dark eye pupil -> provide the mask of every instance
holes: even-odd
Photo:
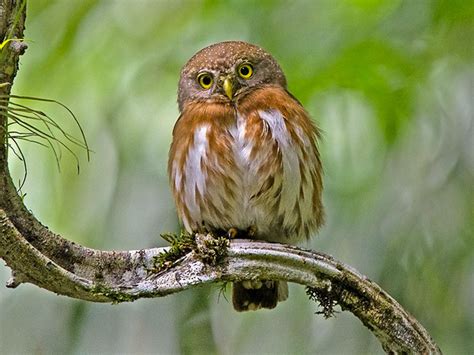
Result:
[[[244,76],[248,75],[249,73],[249,68],[246,66],[244,66],[240,68],[240,73]]]
[[[204,85],[207,86],[211,84],[211,80],[210,76],[204,76],[201,80]]]

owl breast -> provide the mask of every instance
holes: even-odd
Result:
[[[320,164],[316,144],[315,129],[303,109],[288,113],[284,107],[258,106],[264,109],[257,109],[251,105],[243,104],[224,113],[221,121],[200,119],[195,121],[195,126],[185,148],[175,150],[175,157],[170,156],[170,174],[180,216],[187,231],[237,228],[243,230],[251,228],[255,231],[255,238],[280,242],[290,242],[306,238],[320,226],[322,217]]]

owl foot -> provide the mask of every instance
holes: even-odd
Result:
[[[239,237],[242,238],[254,239],[257,233],[257,229],[254,225],[250,227],[246,229],[248,230],[240,230],[236,228],[233,227],[227,230],[226,237],[229,239],[235,239]]]
[[[226,236],[227,236],[228,239],[234,239],[236,238],[238,234],[238,230],[235,228],[230,228],[227,232]]]
[[[256,226],[252,226],[247,229],[247,236],[251,239],[252,239],[256,236],[257,232],[257,228]]]

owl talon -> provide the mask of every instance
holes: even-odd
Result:
[[[227,236],[228,239],[234,239],[236,238],[238,234],[238,230],[235,228],[230,228],[227,232],[226,236]]]
[[[247,229],[247,234],[249,238],[252,238],[256,236],[257,230],[256,226],[252,226]]]

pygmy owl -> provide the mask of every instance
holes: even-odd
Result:
[[[321,162],[317,146],[319,131],[297,99],[288,92],[285,77],[279,65],[273,57],[260,47],[240,41],[229,41],[212,45],[197,52],[182,69],[179,83],[178,100],[180,115],[174,127],[168,167],[171,186],[180,219],[188,232],[228,232],[232,235],[275,242],[292,243],[308,238],[317,231],[323,222]],[[266,280],[250,280],[233,283],[233,306],[238,311],[255,310],[261,308],[273,308],[288,297],[287,282]]]

